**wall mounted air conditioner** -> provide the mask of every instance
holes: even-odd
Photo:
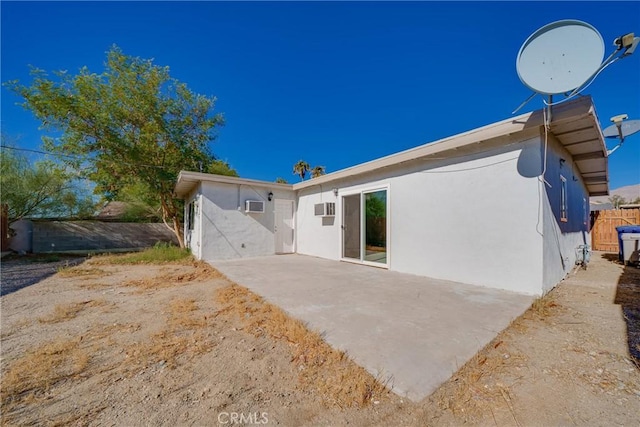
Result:
[[[246,200],[245,212],[248,213],[263,213],[264,211],[264,201],[254,200]]]
[[[315,216],[332,217],[336,216],[335,215],[335,203],[333,202],[324,202],[326,203],[315,204],[314,206]]]

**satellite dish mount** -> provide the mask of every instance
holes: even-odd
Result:
[[[640,132],[640,120],[627,120],[628,116],[627,114],[621,114],[611,118],[612,125],[603,130],[603,136],[612,139],[619,139],[620,141],[615,147],[607,151],[607,155],[610,155],[623,145],[625,138],[638,132]]]
[[[549,100],[545,102],[550,118],[551,106],[567,101],[585,90],[606,67],[634,52],[640,42],[640,38],[631,33],[619,37],[614,40],[615,51],[603,61],[605,50],[602,37],[596,29],[586,22],[575,20],[561,20],[546,25],[534,32],[523,44],[517,56],[516,67],[518,75],[523,84],[533,91],[532,95],[523,102],[513,113],[518,111],[539,93]],[[553,95],[564,95],[565,99],[553,103]]]

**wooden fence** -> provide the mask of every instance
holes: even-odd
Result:
[[[592,249],[595,250],[610,252],[618,252],[618,234],[615,227],[626,225],[640,225],[640,209],[622,209],[618,210],[613,210],[595,211],[591,213],[592,219]]]
[[[8,205],[3,203],[0,207],[0,251],[4,251],[8,250],[8,236],[9,238],[8,231],[9,231],[8,226]]]

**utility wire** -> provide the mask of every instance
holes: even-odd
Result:
[[[5,145],[0,145],[0,148],[4,148],[19,151],[29,152],[34,153],[62,157],[79,160],[87,160],[81,156],[75,155],[71,155],[59,153],[50,152],[39,150],[30,149],[14,147]],[[134,166],[141,167],[139,166],[148,167],[162,169],[166,170],[163,166],[138,163],[118,162],[118,163],[130,166]]]

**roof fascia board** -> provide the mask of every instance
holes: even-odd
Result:
[[[428,156],[446,151],[458,149],[464,146],[483,142],[506,135],[517,133],[529,128],[537,128],[545,123],[542,110],[537,110],[469,131],[430,143],[358,165],[293,185],[293,190],[299,190],[304,188],[354,176]],[[573,120],[577,117],[585,117],[593,114],[593,106],[590,97],[586,96],[576,100],[553,106],[553,118],[554,124],[569,120]]]
[[[219,175],[187,171],[181,171],[178,176],[175,191],[176,195],[181,197],[189,193],[192,188],[199,182],[224,183],[225,184],[244,185],[263,188],[287,190],[292,192],[293,188],[291,184],[284,184],[272,182],[257,180]],[[182,189],[188,183],[193,183],[193,186],[188,186],[188,188]]]

